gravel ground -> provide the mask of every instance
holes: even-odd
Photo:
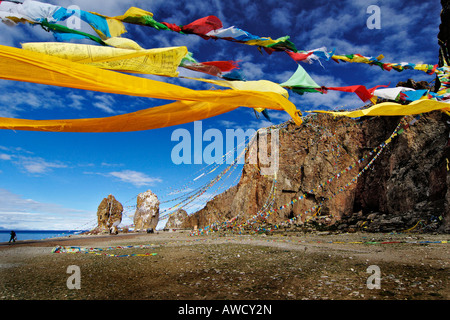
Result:
[[[311,234],[247,235],[216,235],[192,237],[187,232],[161,232],[153,234],[122,234],[114,236],[79,236],[41,241],[20,241],[12,245],[0,244],[0,300],[406,300],[448,300],[450,296],[449,276],[450,248],[448,235],[388,234],[371,234],[367,233],[335,234],[317,233]],[[105,249],[96,254],[76,253],[52,253],[52,249],[58,245]],[[78,266],[80,273],[80,289],[69,289],[67,283],[72,274],[67,272],[68,266]],[[373,279],[375,275],[366,271],[370,266],[378,266],[381,276],[378,288],[369,289],[367,283],[376,284]],[[114,247],[130,245],[134,248],[110,249]]]

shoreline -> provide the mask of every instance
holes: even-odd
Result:
[[[131,232],[133,233],[120,233],[116,235],[104,234],[89,234],[71,235],[59,237],[54,237],[45,239],[27,240],[16,240],[16,242],[0,242],[0,251],[2,247],[21,246],[36,246],[40,244],[46,245],[51,244],[55,242],[65,242],[69,241],[82,242],[91,242],[95,240],[100,240],[102,243],[102,240],[113,240],[117,238],[125,239],[129,239],[141,236],[145,233]]]

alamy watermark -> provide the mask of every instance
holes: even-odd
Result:
[[[74,265],[70,265],[65,272],[72,275],[68,277],[68,278],[66,282],[67,288],[70,289],[81,289],[81,271],[79,266]]]
[[[368,29],[381,29],[381,10],[379,6],[375,5],[371,5],[367,7],[366,13],[370,15],[366,21],[366,25]]]
[[[81,8],[76,5],[72,5],[68,7],[67,6],[67,10],[68,14],[72,14],[71,16],[66,19],[66,26],[71,29],[77,30],[81,29],[81,20],[80,16]]]
[[[278,170],[279,164],[279,129],[275,128],[263,128],[258,130],[250,129],[244,130],[240,128],[236,129],[225,129],[225,136],[220,129],[210,128],[203,132],[202,121],[194,121],[193,137],[189,130],[185,129],[178,129],[174,130],[171,136],[171,141],[175,141],[179,142],[173,148],[171,154],[171,159],[174,164],[223,164],[225,162],[230,165],[234,163],[242,164],[246,163],[257,165],[260,169],[262,175],[275,175]],[[226,146],[227,153],[224,155],[224,146]]]
[[[367,288],[370,289],[381,289],[381,271],[378,265],[372,265],[367,268],[366,272],[370,274],[371,274],[368,278],[366,282]]]

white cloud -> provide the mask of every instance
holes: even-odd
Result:
[[[328,75],[313,73],[309,74],[313,80],[320,86],[335,87],[340,86],[344,86],[342,80],[332,75]]]
[[[2,227],[13,229],[74,229],[90,221],[95,216],[95,212],[89,212],[89,211],[67,208],[58,204],[41,202],[25,198],[21,195],[16,194],[8,190],[0,188],[0,223]]]
[[[37,175],[46,173],[50,172],[53,168],[67,168],[67,165],[59,161],[49,161],[40,157],[31,156],[32,152],[26,150],[20,147],[14,148],[9,148],[3,147],[5,151],[9,151],[11,153],[9,154],[4,153],[0,154],[0,160],[10,161],[22,170],[28,173]]]
[[[154,178],[150,177],[144,173],[136,171],[130,170],[122,170],[124,171],[120,171],[110,172],[109,175],[117,178],[124,182],[133,184],[134,186],[138,187],[154,185],[156,183],[162,182],[162,180],[158,178]]]
[[[276,74],[275,76],[274,74],[274,81],[275,81],[281,84],[282,83],[286,82],[290,77],[294,74],[295,70],[294,71],[290,70],[288,70]]]
[[[124,164],[120,164],[112,163],[103,162],[102,161],[101,166],[106,167],[115,167],[124,166]]]
[[[281,8],[277,8],[271,12],[271,19],[272,25],[279,28],[279,27],[284,28],[290,28],[292,23],[291,21],[293,17],[289,8],[287,7],[283,7]]]
[[[92,105],[99,109],[105,112],[111,114],[113,114],[118,113],[110,107],[103,103],[99,102],[96,102]]]
[[[85,101],[85,97],[71,89],[66,88],[52,87],[40,84],[22,82],[8,81],[3,80],[0,84],[0,90],[8,93],[0,96],[0,116],[13,118],[20,117],[21,113],[25,113],[31,110],[48,110],[68,107],[77,110],[81,110],[83,107],[83,102]]]
[[[219,125],[224,127],[227,128],[233,128],[241,126],[235,121],[224,120],[220,120],[219,122],[218,120]]]
[[[73,93],[69,93],[67,96],[67,97],[71,102],[67,105],[70,107],[77,110],[81,110],[83,107],[84,103],[83,103],[86,99],[86,98],[80,95]]]
[[[243,62],[242,65],[241,69],[243,73],[244,73],[247,80],[262,80],[264,77],[265,72],[263,71],[266,66],[265,64],[261,64],[250,62]]]
[[[20,156],[16,162],[19,166],[29,173],[34,174],[41,174],[46,173],[50,171],[54,168],[67,168],[67,165],[60,162],[50,162],[42,158],[38,157],[30,157]]]
[[[68,209],[63,209],[60,205],[44,203],[36,201],[32,199],[27,199],[20,195],[15,194],[5,189],[0,188],[0,211],[5,212],[20,212],[24,213],[33,212],[61,213],[66,212],[79,212],[78,210]]]
[[[225,16],[223,12],[222,5],[222,1],[220,0],[213,0],[214,4],[216,8],[214,8],[214,12],[216,12],[217,17],[221,20],[225,27],[228,24]],[[199,4],[194,4],[198,7],[207,7],[205,6],[199,6]],[[211,8],[208,9],[211,10]]]
[[[0,160],[11,160],[12,158],[12,156],[7,154],[0,154]]]
[[[112,96],[108,95],[95,95],[95,100],[96,100],[93,104],[95,107],[105,112],[110,114],[114,114],[119,113],[119,111],[114,109],[112,108],[114,108],[116,104],[115,100]]]

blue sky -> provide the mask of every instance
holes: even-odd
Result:
[[[195,181],[192,180],[209,168],[207,164],[175,165],[171,158],[171,152],[177,142],[171,141],[172,132],[181,127],[193,132],[193,123],[178,126],[147,131],[125,133],[54,133],[0,130],[0,227],[8,229],[75,229],[95,226],[97,207],[103,198],[112,193],[124,206],[135,206],[137,194],[150,189],[163,201],[175,196],[169,195],[172,190],[188,191],[205,184],[215,176],[211,174]],[[169,0],[139,1],[93,0],[40,1],[64,6],[77,5],[83,10],[96,12],[109,16],[123,14],[129,7],[134,6],[153,12],[156,20],[184,25],[204,16],[215,15],[222,20],[224,27],[235,26],[256,35],[274,38],[289,35],[298,49],[309,50],[325,46],[329,50],[336,48],[336,54],[358,53],[368,56],[385,55],[384,62],[403,62],[436,64],[438,60],[437,34],[439,30],[441,6],[439,1],[306,1],[194,0],[187,2]],[[10,81],[0,80],[0,116],[35,119],[50,119],[106,117],[168,103],[160,100],[124,96]],[[269,80],[282,84],[298,69],[296,64],[286,53],[261,54],[255,47],[223,41],[206,40],[194,35],[184,35],[126,24],[128,32],[122,36],[136,40],[144,49],[171,46],[186,46],[198,61],[227,60],[240,60],[240,70],[248,80]],[[364,85],[369,88],[378,85],[394,85],[409,78],[431,81],[435,78],[419,71],[389,72],[363,64],[348,64],[323,61],[322,64],[301,64],[319,85],[332,86]],[[232,112],[202,121],[203,129],[215,128],[220,130],[242,128],[258,128],[287,121],[290,116],[280,111],[270,111],[271,123],[262,117],[257,119],[252,109],[240,108]],[[290,99],[300,110],[348,108],[364,105],[357,96],[350,93],[330,92],[324,95],[312,93],[300,96],[290,92]],[[17,47],[23,42],[54,41],[53,36],[37,26],[23,25],[12,27],[0,23],[0,44]],[[369,5],[380,6],[381,29],[367,29],[366,22],[370,15],[366,12]],[[147,76],[196,89],[209,89],[211,85],[189,80]],[[237,181],[240,171],[238,167],[229,178],[219,182],[221,192]],[[190,211],[200,208],[215,192],[211,189],[191,205]],[[180,75],[201,77],[201,74],[180,69]],[[122,225],[132,223],[126,214]],[[132,216],[134,209],[126,207],[126,213]],[[171,203],[164,203],[160,206],[162,211]]]

